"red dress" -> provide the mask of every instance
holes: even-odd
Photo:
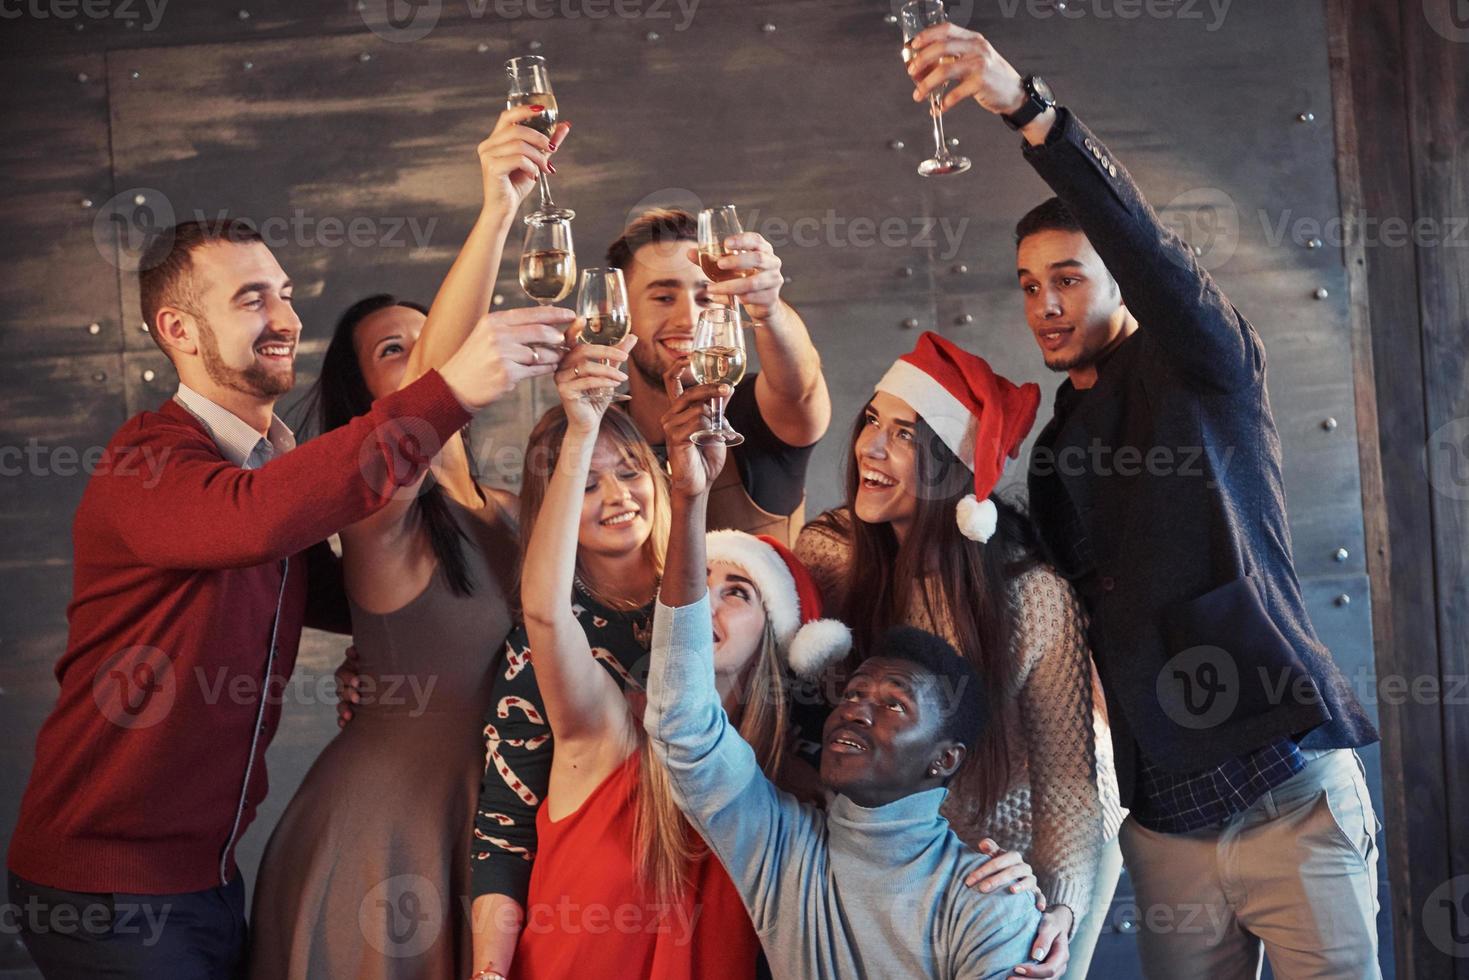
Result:
[[[531,878],[525,921],[513,967],[515,980],[726,980],[753,978],[759,943],[742,901],[719,860],[705,850],[690,869],[682,898],[665,903],[642,888],[633,851],[635,799],[642,754],[638,749],[597,787],[574,813],[553,822],[543,804],[536,818],[540,845]]]

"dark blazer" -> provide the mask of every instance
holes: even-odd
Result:
[[[1279,438],[1266,393],[1266,352],[1254,328],[1234,309],[1183,242],[1162,225],[1125,169],[1087,128],[1063,108],[1046,145],[1026,148],[1025,158],[1071,209],[1119,286],[1140,327],[1100,365],[1097,385],[1080,393],[1064,382],[1056,400],[1070,409],[1044,427],[1030,459],[1029,490],[1033,514],[1052,558],[1076,585],[1090,611],[1093,646],[1111,714],[1125,801],[1131,798],[1137,748],[1165,770],[1182,773],[1211,768],[1284,736],[1298,737],[1306,748],[1357,747],[1377,740],[1375,729],[1309,621],[1293,563],[1282,481]]]

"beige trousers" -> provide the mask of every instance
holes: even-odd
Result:
[[[1377,957],[1377,820],[1372,808],[1361,762],[1352,750],[1333,750],[1310,758],[1306,768],[1220,828],[1181,834],[1161,834],[1142,827],[1130,816],[1121,828],[1120,841],[1139,905],[1139,942],[1144,975],[1151,980],[1240,980],[1259,977],[1262,951],[1269,958],[1276,980],[1381,980]]]

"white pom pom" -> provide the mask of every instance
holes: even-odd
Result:
[[[982,543],[987,542],[997,529],[998,512],[994,503],[988,499],[980,501],[972,494],[964,497],[957,505],[957,522],[962,534],[969,539]]]
[[[803,677],[816,677],[823,668],[840,658],[850,651],[852,644],[851,630],[838,620],[824,619],[807,623],[799,629],[788,647],[787,660],[793,671]]]

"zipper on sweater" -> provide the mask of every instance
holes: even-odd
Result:
[[[270,642],[258,708],[252,728],[252,735],[249,755],[236,812],[230,833],[221,855],[220,866],[220,877],[222,886],[229,883],[227,871],[229,858],[236,839],[247,802],[248,792],[269,691],[269,682],[275,658],[278,628],[289,569],[289,558],[282,559],[282,575],[272,627]]]

